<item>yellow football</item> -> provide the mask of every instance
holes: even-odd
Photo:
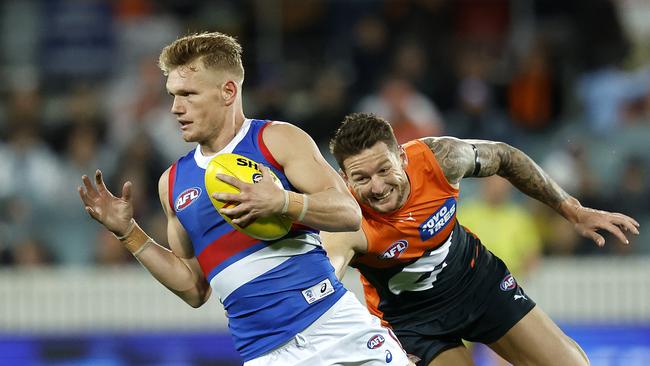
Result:
[[[264,240],[275,240],[287,234],[291,227],[292,223],[291,219],[280,215],[276,215],[258,218],[244,227],[232,223],[232,219],[218,211],[224,207],[234,207],[238,203],[230,202],[223,202],[213,198],[212,194],[217,192],[237,194],[241,190],[216,178],[216,174],[221,174],[231,176],[247,183],[256,183],[262,176],[258,166],[258,163],[242,155],[228,153],[217,155],[211,159],[205,172],[205,186],[213,205],[223,218],[237,230],[257,239]],[[282,188],[282,183],[275,174],[271,171],[274,183]]]

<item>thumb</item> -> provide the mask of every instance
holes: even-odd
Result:
[[[131,202],[132,194],[132,183],[129,181],[128,181],[124,183],[122,191],[122,198],[126,201],[130,203]]]

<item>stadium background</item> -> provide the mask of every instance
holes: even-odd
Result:
[[[150,278],[108,233],[87,217],[76,194],[80,176],[101,167],[113,189],[127,178],[134,182],[137,219],[150,234],[164,243],[164,221],[155,190],[160,172],[191,147],[181,142],[156,61],[161,47],[179,35],[202,30],[217,30],[237,36],[243,45],[246,73],[244,100],[246,116],[291,121],[310,133],[328,157],[327,142],[341,118],[351,111],[371,111],[390,118],[401,141],[426,134],[502,140],[524,150],[585,205],[627,213],[641,221],[642,234],[627,247],[611,240],[602,249],[575,236],[571,226],[544,207],[492,179],[464,181],[459,213],[461,222],[483,237],[488,247],[506,259],[530,295],[589,353],[593,365],[650,365],[650,87],[650,2],[639,0],[546,1],[542,0],[353,0],[162,1],[144,0],[5,0],[0,3],[0,347],[0,365],[236,365],[241,363],[232,347],[222,309],[215,298],[195,311]],[[478,366],[496,363],[480,346],[475,351]],[[345,282],[360,295],[356,273],[349,271]]]

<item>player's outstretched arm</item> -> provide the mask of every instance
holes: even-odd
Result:
[[[78,188],[80,196],[89,215],[115,234],[122,243],[155,278],[193,307],[198,307],[206,301],[210,293],[210,289],[202,274],[196,259],[190,253],[192,248],[185,232],[178,220],[170,220],[170,215],[166,209],[168,220],[168,234],[171,251],[159,245],[140,228],[133,218],[133,210],[130,190],[131,182],[124,183],[121,197],[115,197],[106,187],[101,173],[98,169],[95,176],[95,186],[86,175],[81,178],[85,186]],[[165,172],[159,184],[159,189],[164,179],[164,192],[158,192],[165,197],[163,204],[166,205],[167,177],[169,172]]]
[[[451,137],[428,137],[422,139],[432,150],[450,183],[457,185],[464,176],[484,177],[496,174],[507,179],[517,188],[524,193],[548,205],[572,223],[579,234],[592,240],[600,246],[604,245],[604,238],[597,231],[604,230],[611,233],[624,243],[629,243],[625,233],[632,233],[638,236],[638,222],[632,218],[623,214],[597,210],[582,206],[578,200],[567,193],[542,169],[529,157],[521,151],[505,143],[481,140],[462,140]]]
[[[365,253],[367,250],[367,240],[362,229],[352,232],[327,232],[323,231],[320,233],[323,246],[326,251],[331,263],[335,270],[336,275],[339,280],[343,278],[347,267],[353,258],[358,253]]]

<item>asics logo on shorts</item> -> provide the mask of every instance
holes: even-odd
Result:
[[[380,334],[376,334],[368,340],[367,345],[368,349],[376,349],[380,347],[384,344],[385,340],[385,338]]]

